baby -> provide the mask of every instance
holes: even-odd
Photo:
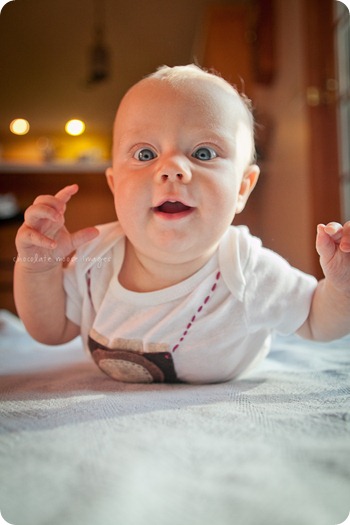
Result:
[[[15,298],[18,312],[30,334],[41,342],[54,345],[64,343],[81,334],[86,348],[100,369],[116,380],[128,382],[219,382],[238,377],[252,368],[268,353],[272,330],[287,334],[296,332],[303,337],[323,341],[341,337],[350,332],[350,221],[343,226],[336,223],[318,226],[316,245],[325,278],[319,282],[291,266],[275,253],[262,247],[258,239],[251,236],[246,227],[231,226],[234,216],[242,211],[258,179],[259,169],[254,163],[253,119],[248,103],[226,81],[193,65],[169,68],[165,66],[132,87],[123,98],[115,118],[112,167],[106,170],[107,182],[113,194],[118,222],[84,229],[72,234],[65,228],[64,216],[67,203],[78,190],[77,185],[65,187],[54,196],[40,195],[26,211],[24,224],[19,229],[16,240],[18,256],[15,266]],[[61,262],[74,253],[67,267]]]

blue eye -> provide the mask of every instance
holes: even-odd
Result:
[[[134,157],[140,161],[144,161],[143,162],[152,160],[153,159],[157,156],[153,150],[149,148],[144,148],[137,150],[137,151],[134,156]]]
[[[201,146],[193,152],[192,156],[197,159],[200,160],[204,161],[211,160],[217,157],[217,153],[213,149],[209,147],[205,147]]]

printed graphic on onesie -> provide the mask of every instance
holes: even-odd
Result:
[[[88,345],[94,361],[101,370],[115,380],[124,382],[135,383],[146,383],[159,382],[176,383],[181,382],[178,378],[175,371],[173,359],[169,349],[169,345],[160,343],[154,343],[149,345],[151,352],[144,352],[142,341],[135,339],[125,339],[119,338],[110,343],[108,339],[92,328],[88,338]]]

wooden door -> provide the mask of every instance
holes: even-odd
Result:
[[[305,25],[304,29],[306,68],[305,76],[309,126],[309,164],[310,182],[312,186],[312,220],[314,224],[341,220],[340,203],[339,139],[338,134],[337,111],[337,90],[335,54],[334,15],[335,0],[307,0],[304,4]]]

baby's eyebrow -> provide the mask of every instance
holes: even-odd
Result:
[[[119,143],[129,142],[131,140],[131,136],[133,138],[141,132],[142,131],[138,128],[128,128],[128,129],[122,132],[117,132],[116,134],[118,138]],[[144,128],[143,131],[144,133]]]
[[[132,131],[128,130],[127,132],[123,133],[116,133],[113,138],[114,145],[121,149],[125,148],[129,149],[133,147],[136,143],[148,143],[147,139],[144,129],[143,133],[136,131]]]
[[[205,141],[221,143],[226,141],[231,142],[234,138],[231,133],[226,133],[214,132],[211,130],[207,131],[207,130],[200,129],[196,135],[196,133],[192,133],[193,138]]]
[[[211,144],[223,149],[230,149],[235,148],[236,144],[236,138],[235,134],[224,132],[226,133],[210,132],[206,133],[206,130],[200,130],[199,134],[192,134],[193,141],[196,145],[201,143],[206,144],[206,143]]]

